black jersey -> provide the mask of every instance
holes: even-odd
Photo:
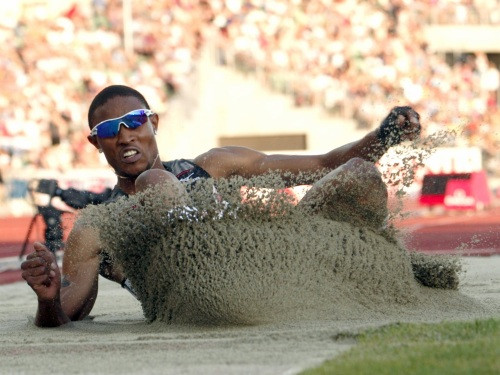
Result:
[[[165,169],[173,174],[182,182],[189,181],[193,181],[197,180],[201,178],[210,178],[211,176],[204,169],[200,167],[191,160],[185,159],[179,159],[167,162],[163,162]]]
[[[170,161],[166,162],[162,162],[165,169],[169,172],[175,175],[179,181],[184,182],[194,182],[202,178],[210,178],[209,173],[189,159],[177,159]],[[115,186],[109,198],[105,203],[109,203],[114,201],[123,196],[127,196],[127,194],[121,190],[118,186]]]

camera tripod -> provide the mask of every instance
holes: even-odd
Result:
[[[64,246],[63,239],[63,232],[61,224],[61,215],[66,211],[62,211],[54,207],[51,202],[57,188],[57,180],[42,180],[37,181],[37,180],[30,181],[28,185],[28,190],[30,194],[32,202],[35,202],[35,193],[47,194],[50,197],[47,205],[35,205],[37,211],[31,219],[19,257],[20,259],[23,257],[29,242],[30,236],[35,226],[35,223],[40,215],[46,224],[45,233],[44,231],[45,244],[50,251],[54,253]]]

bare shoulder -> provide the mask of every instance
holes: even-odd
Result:
[[[214,148],[202,154],[195,159],[195,163],[207,171],[213,178],[228,177],[238,174],[244,175],[246,170],[247,169],[261,158],[265,156],[263,153],[246,147],[236,146],[228,146],[224,147]]]
[[[101,250],[101,245],[99,231],[97,228],[80,223],[76,221],[69,235],[64,253],[65,258],[77,258],[81,260],[87,260],[98,256]]]

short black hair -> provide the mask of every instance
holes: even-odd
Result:
[[[88,123],[91,128],[91,120],[95,112],[99,107],[103,105],[109,100],[115,97],[126,97],[131,96],[136,98],[141,101],[144,105],[146,109],[150,109],[148,102],[142,94],[136,90],[130,87],[123,85],[112,85],[105,88],[98,93],[94,98],[89,107],[88,114]]]

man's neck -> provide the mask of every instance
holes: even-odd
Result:
[[[132,195],[136,193],[135,183],[136,177],[130,177],[122,176],[115,172],[118,178],[117,185],[120,189],[128,195]],[[147,170],[156,168],[157,169],[165,169],[165,167],[160,159],[158,154],[154,160],[152,165]]]
[[[117,176],[118,178],[117,185],[122,191],[128,195],[132,195],[136,193],[135,184],[135,178],[131,178],[127,177]]]

